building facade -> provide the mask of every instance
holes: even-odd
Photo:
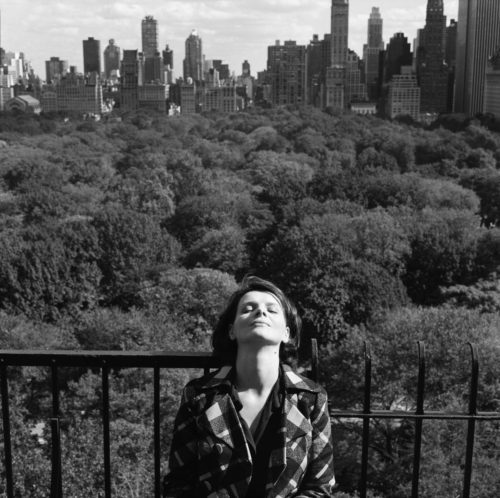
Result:
[[[378,7],[373,7],[368,22],[367,39],[367,43],[364,47],[363,51],[364,69],[364,81],[366,84],[369,98],[375,100],[379,97],[379,85],[378,81],[379,75],[379,71],[380,51],[384,50],[383,33],[383,20]]]
[[[444,14],[443,0],[428,0],[427,6],[426,23],[424,30],[422,32],[417,54],[417,76],[421,92],[421,112],[426,113],[435,114],[449,111],[448,106],[448,67],[445,62],[446,18]]]
[[[138,97],[139,75],[139,65],[138,50],[123,50],[123,57],[121,65],[121,82],[120,103],[120,107],[124,109],[131,110],[138,108]]]
[[[327,107],[342,108],[346,107],[345,90],[344,86],[346,67],[348,52],[348,37],[349,5],[348,0],[332,0],[331,13],[331,36],[330,40],[331,46],[331,54],[330,67],[326,69],[324,105]]]
[[[483,111],[485,80],[488,59],[495,53],[500,43],[500,2],[496,0],[459,0],[459,9],[458,18],[455,83],[454,111],[471,116]]]
[[[483,113],[493,114],[497,119],[500,118],[500,49],[489,59],[486,71],[485,81]]]
[[[154,56],[158,51],[158,25],[157,20],[155,20],[153,16],[146,16],[141,22],[142,47],[142,51],[145,58],[149,58]]]
[[[393,75],[388,86],[388,92],[386,104],[386,116],[391,119],[401,116],[408,116],[417,121],[420,119],[420,113],[421,101],[420,103],[421,90],[418,85],[416,76],[413,72],[411,66],[402,69],[402,73]]]
[[[202,44],[202,40],[198,35],[197,31],[193,30],[185,42],[185,58],[183,62],[183,76],[185,83],[190,77],[193,81],[198,82],[203,80],[203,63]]]
[[[83,54],[84,74],[89,74],[94,73],[100,76],[101,70],[101,58],[100,41],[93,38],[94,37],[90,37],[86,40],[83,40]]]
[[[60,60],[59,57],[51,57],[49,61],[45,61],[46,73],[46,81],[47,83],[55,81],[58,81],[66,75],[69,69],[69,65],[67,60]]]
[[[110,39],[107,47],[105,48],[103,56],[104,56],[104,66],[105,78],[109,79],[113,77],[118,77],[119,73],[120,66],[121,52],[120,47],[117,46],[114,39]]]
[[[348,0],[332,0],[331,15],[331,65],[337,65],[344,66],[348,53],[348,33],[349,11],[349,4]]]
[[[305,59],[306,49],[305,45],[299,45],[294,41],[285,41],[282,46],[278,39],[274,46],[268,46],[267,72],[268,81],[271,86],[271,103],[274,105],[300,105],[305,103]]]

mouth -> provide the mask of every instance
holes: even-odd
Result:
[[[262,321],[256,321],[252,322],[252,325],[257,326],[255,325],[259,326],[257,325],[264,326],[268,326],[270,325],[266,322]]]

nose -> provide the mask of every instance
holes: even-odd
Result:
[[[265,306],[259,306],[256,308],[256,312],[257,316],[266,315],[267,313],[267,308],[266,310]]]

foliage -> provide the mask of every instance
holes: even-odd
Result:
[[[76,114],[34,116],[0,113],[0,345],[4,348],[38,348],[206,351],[221,307],[244,274],[253,273],[275,281],[296,301],[304,322],[304,356],[310,336],[320,340],[326,382],[336,408],[360,405],[362,378],[358,365],[363,340],[370,339],[376,360],[374,406],[414,406],[415,339],[425,340],[429,351],[428,406],[460,410],[467,398],[462,343],[477,341],[482,357],[480,407],[498,411],[498,308],[498,275],[500,271],[498,123],[488,117],[441,116],[428,128],[403,120],[388,122],[375,117],[304,108],[253,109],[238,113],[172,117],[148,111],[121,112],[99,122],[82,121]],[[129,497],[151,495],[151,372],[121,370],[111,373],[113,495]],[[68,496],[98,496],[103,486],[99,403],[101,394],[98,374],[69,368],[61,376],[63,458],[65,462],[64,494]],[[50,372],[31,368],[12,369],[10,382],[17,496],[48,496],[49,427],[37,440],[29,430],[50,416]],[[372,496],[405,497],[410,494],[413,424],[379,423],[372,426],[369,491]],[[458,495],[463,428],[444,422],[424,425],[421,495],[430,497]],[[338,496],[354,496],[359,472],[359,423],[335,423]],[[482,424],[478,431],[474,486],[479,496],[497,496],[498,428]],[[172,420],[187,372],[162,372],[162,456],[168,453]]]

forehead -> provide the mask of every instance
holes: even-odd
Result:
[[[243,304],[253,302],[270,305],[275,305],[282,306],[280,300],[273,294],[269,292],[261,291],[249,291],[243,295],[240,299],[239,304]]]

